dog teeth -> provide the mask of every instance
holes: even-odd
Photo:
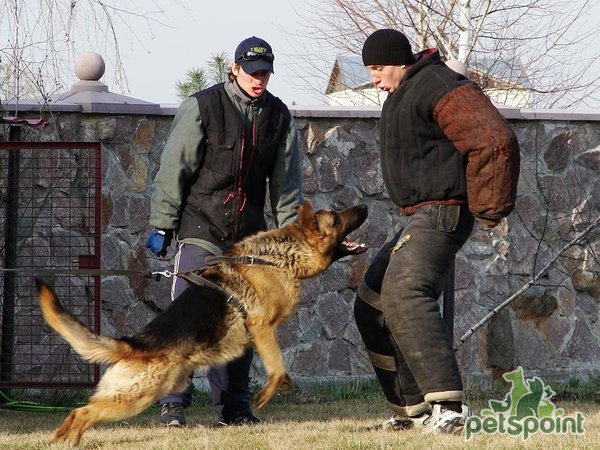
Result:
[[[342,243],[347,249],[352,250],[365,247],[365,245],[364,244],[349,240],[345,239]]]

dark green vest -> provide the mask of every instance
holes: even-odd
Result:
[[[266,228],[264,212],[267,182],[272,170],[274,159],[291,120],[290,112],[283,103],[268,92],[256,121],[245,128],[238,111],[221,83],[195,94],[199,107],[205,138],[199,147],[201,165],[190,184],[182,214],[178,238],[197,238],[209,241],[223,248],[248,235]]]

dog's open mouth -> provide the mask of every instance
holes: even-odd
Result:
[[[345,238],[342,243],[337,246],[348,255],[355,254],[359,254],[363,253],[367,250],[367,246],[365,244],[361,243]]]
[[[341,243],[336,246],[333,255],[333,261],[335,261],[346,256],[356,255],[364,253],[367,249],[367,245],[345,238]]]

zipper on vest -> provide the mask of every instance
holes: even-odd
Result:
[[[241,142],[235,193],[229,192],[223,204],[226,204],[233,199],[235,200],[232,222],[232,227],[230,241],[233,242],[237,233],[240,221],[241,215],[246,206],[247,196],[242,188],[245,180],[249,173],[256,143],[256,122],[253,120],[251,124],[251,140],[250,157],[247,165],[244,165],[244,156],[246,148],[245,130],[243,130]],[[246,174],[244,174],[244,169],[246,169]]]

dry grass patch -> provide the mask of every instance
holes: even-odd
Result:
[[[547,450],[596,449],[600,440],[600,413],[597,402],[555,402],[569,416],[580,410],[585,416],[585,433],[581,435],[534,435],[524,443],[520,438],[498,435],[477,435],[467,443],[462,436],[438,436],[425,435],[416,430],[400,432],[369,432],[364,428],[389,417],[384,402],[378,398],[326,401],[299,404],[292,401],[279,400],[268,406],[259,414],[263,421],[262,425],[222,428],[214,428],[215,417],[211,407],[200,401],[187,410],[188,426],[180,429],[167,429],[158,424],[158,409],[151,409],[127,422],[103,424],[84,434],[81,449],[141,450],[164,449],[172,450],[207,449],[284,449],[303,450],[326,449],[478,449],[502,450],[509,449],[534,449]],[[51,435],[67,414],[63,412],[25,412],[0,409],[0,449],[60,449],[68,447],[48,445]]]

